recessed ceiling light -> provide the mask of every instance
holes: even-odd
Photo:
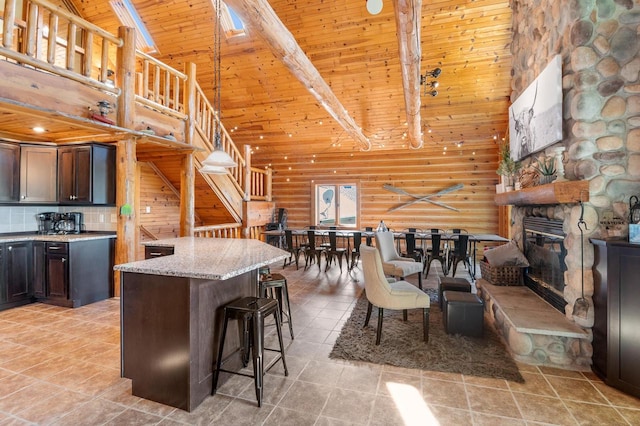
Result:
[[[35,126],[37,127],[33,127],[32,130],[37,133],[41,133],[45,132],[45,129],[43,127]]]

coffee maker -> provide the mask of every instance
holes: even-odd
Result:
[[[83,213],[79,212],[69,212],[65,213],[58,213],[58,216],[54,226],[56,233],[63,234],[77,234],[83,231]]]
[[[38,234],[45,234],[43,235],[55,233],[55,228],[56,218],[59,213],[53,212],[45,212],[35,215],[38,223]]]

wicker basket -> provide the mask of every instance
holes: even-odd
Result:
[[[506,266],[494,267],[485,261],[481,261],[480,264],[481,274],[483,279],[495,285],[506,286],[522,285],[522,267],[518,266]]]

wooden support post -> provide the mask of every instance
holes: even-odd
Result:
[[[116,204],[118,211],[116,252],[115,257],[116,264],[125,263],[136,260],[136,248],[139,238],[137,209],[133,208],[136,204],[136,190],[138,178],[136,172],[136,143],[135,139],[118,140],[116,158]],[[133,128],[134,118],[134,92],[135,46],[135,30],[127,27],[119,27],[119,36],[124,42],[122,47],[118,49],[117,60],[117,73],[118,85],[122,90],[118,98],[117,117],[117,123],[120,127]],[[116,273],[114,295],[120,296],[120,276]]]
[[[244,175],[245,173],[244,182],[244,201],[247,202],[251,200],[252,188],[253,183],[251,177],[252,173],[251,172],[251,145],[244,145],[244,156],[245,160]]]
[[[266,201],[271,202],[272,200],[272,176],[273,172],[271,168],[268,168],[266,172],[265,180],[266,192]]]
[[[180,236],[193,236],[195,224],[195,170],[194,153],[190,152],[183,157],[181,168],[180,197]],[[193,140],[195,129],[196,115],[196,107],[195,103],[197,91],[196,88],[196,65],[193,63],[188,63],[186,72],[187,77],[183,103],[185,106],[185,111],[187,118],[185,137],[186,144],[193,144]]]

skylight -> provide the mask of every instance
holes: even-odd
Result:
[[[234,11],[223,2],[222,1],[221,13],[222,27],[226,37],[228,38],[238,36],[242,36],[246,34],[243,22],[242,21],[235,11]]]
[[[122,25],[136,29],[136,48],[148,54],[156,53],[157,49],[153,40],[149,32],[145,26],[135,8],[131,3],[130,0],[110,0],[110,5],[118,17]]]

